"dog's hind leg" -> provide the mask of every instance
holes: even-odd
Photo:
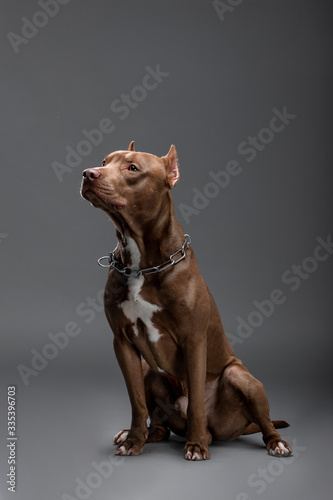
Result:
[[[177,400],[177,396],[169,380],[164,376],[154,372],[146,365],[144,369],[145,374],[144,378],[145,386],[146,402],[149,414],[150,422],[148,429],[148,437],[147,442],[154,442],[168,439],[171,431],[178,435],[185,436],[187,426],[187,422],[177,410],[175,405]]]
[[[288,443],[282,440],[281,437],[270,418],[268,400],[262,383],[255,379],[242,364],[239,360],[226,367],[221,377],[217,391],[213,418],[211,418],[213,425],[213,435],[218,439],[233,439],[246,432],[250,423],[257,424],[263,435],[263,440],[269,453],[275,456],[287,456],[291,454],[292,450]]]

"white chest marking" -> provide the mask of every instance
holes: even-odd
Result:
[[[148,337],[151,342],[157,342],[161,336],[157,328],[152,324],[152,317],[154,313],[161,310],[160,307],[145,300],[140,295],[140,294],[144,281],[144,276],[137,277],[130,277],[128,280],[128,289],[129,295],[128,300],[125,301],[120,305],[126,317],[134,324],[133,328],[136,335],[138,336],[137,320],[140,319],[145,325],[147,329]],[[141,256],[138,246],[132,238],[128,238],[128,243],[126,249],[131,253],[131,268],[139,269]]]

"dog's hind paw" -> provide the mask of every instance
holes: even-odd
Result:
[[[157,426],[152,426],[148,428],[148,434],[147,443],[163,441],[164,440],[168,440],[170,435],[170,431],[169,429],[162,426],[156,425]]]
[[[292,449],[289,444],[285,441],[281,440],[271,440],[267,445],[267,449],[269,454],[273,456],[280,457],[284,457],[288,456],[292,454]]]

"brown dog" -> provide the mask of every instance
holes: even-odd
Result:
[[[208,446],[212,440],[232,440],[241,435],[261,431],[268,451],[271,455],[288,456],[292,451],[288,443],[282,440],[276,428],[288,426],[284,421],[271,422],[268,401],[262,384],[251,375],[235,355],[226,337],[216,305],[198,269],[193,251],[189,245],[190,240],[176,220],[174,206],[170,191],[179,179],[178,161],[175,147],[171,146],[168,154],[160,158],[150,154],[135,152],[133,141],[127,150],[116,151],[106,157],[101,167],[84,170],[81,192],[83,197],[108,214],[115,225],[118,242],[116,249],[108,258],[109,273],[105,291],[105,309],[107,318],[114,333],[114,349],[126,383],[132,408],[131,429],[120,431],[113,440],[117,444],[116,455],[139,455],[145,443],[167,439],[171,431],[187,438],[184,453],[186,460],[204,460],[209,458]],[[151,423],[147,428],[148,415]]]

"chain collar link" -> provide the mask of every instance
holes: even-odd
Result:
[[[168,260],[164,263],[157,266],[139,269],[133,269],[127,266],[125,266],[116,260],[114,255],[115,251],[110,252],[109,256],[104,256],[98,259],[98,264],[102,267],[115,269],[118,272],[128,278],[132,276],[137,277],[146,274],[152,274],[161,272],[178,263],[184,259],[186,255],[186,250],[191,243],[191,239],[189,235],[185,233],[185,240],[181,248],[171,255]],[[108,264],[102,264],[102,261],[108,259]],[[178,258],[174,258],[179,254],[181,255]]]

